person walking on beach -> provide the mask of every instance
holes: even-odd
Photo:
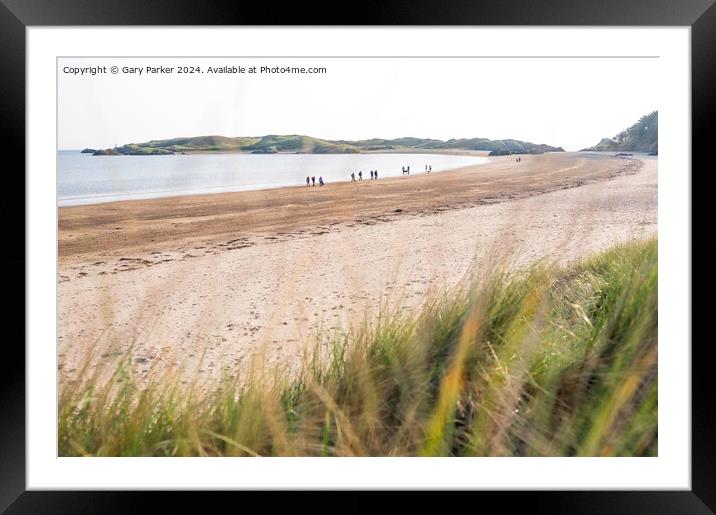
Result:
[[[315,187],[315,176],[312,176],[311,178],[313,187]]]
[[[370,172],[371,179],[372,181],[374,177],[374,173],[372,169]]]
[[[319,185],[321,188],[324,184],[324,180],[323,182],[322,176],[319,176]]]
[[[378,172],[377,168],[374,172],[375,179],[377,180],[378,178]]]
[[[360,181],[364,180],[362,178],[362,171],[359,171],[359,172],[358,176]]]
[[[351,182],[356,182],[355,175],[355,173],[353,172],[351,172]]]
[[[425,173],[428,173],[428,165],[425,165]]]
[[[429,174],[432,170],[432,166],[430,165],[429,165],[428,172]]]
[[[405,166],[404,166],[400,168],[402,169],[402,175],[405,175],[406,173]]]
[[[310,176],[307,176],[306,179],[306,184],[308,188],[310,185]]]

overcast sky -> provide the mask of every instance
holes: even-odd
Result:
[[[218,135],[231,136],[259,136],[269,134],[302,134],[328,139],[394,138],[408,136],[440,139],[482,137],[493,139],[510,138],[578,150],[595,144],[603,137],[611,137],[657,107],[657,59],[213,59],[92,59],[59,59],[58,64],[58,136],[60,149],[105,148],[128,143],[184,136]],[[209,74],[117,74],[76,76],[64,73],[62,68],[97,66],[139,67],[154,66],[211,66],[325,66],[328,73],[320,75]]]

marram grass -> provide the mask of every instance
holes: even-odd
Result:
[[[566,268],[537,265],[527,271],[492,274],[428,303],[419,314],[381,317],[376,323],[342,336],[323,336],[298,373],[275,372],[223,379],[206,391],[202,387],[182,384],[177,375],[164,376],[139,387],[126,362],[120,361],[110,380],[98,380],[99,374],[80,370],[76,380],[62,385],[59,400],[59,455],[68,456],[652,456],[657,455],[657,241],[650,241],[619,246]]]

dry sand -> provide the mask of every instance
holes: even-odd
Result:
[[[565,262],[624,241],[657,233],[657,160],[652,158],[627,159],[600,155],[566,153],[524,157],[519,165],[512,157],[495,158],[488,164],[446,172],[310,188],[301,187],[273,190],[121,202],[59,209],[58,355],[61,379],[73,374],[90,348],[98,349],[95,366],[127,350],[133,343],[132,358],[141,375],[177,364],[195,365],[207,379],[246,366],[252,356],[265,363],[294,363],[317,330],[345,330],[365,319],[375,319],[382,307],[414,310],[428,295],[453,285],[486,259],[509,257],[510,266],[522,266],[543,258]]]

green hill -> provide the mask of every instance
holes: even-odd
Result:
[[[335,154],[383,151],[438,150],[452,149],[488,151],[492,155],[515,154],[535,154],[554,151],[561,152],[563,148],[514,140],[491,140],[483,138],[441,140],[407,137],[394,139],[340,140],[326,140],[304,135],[269,135],[258,137],[228,137],[212,135],[214,136],[187,137],[126,144],[112,149],[98,150],[93,155],[158,155],[199,152],[242,152],[262,154],[289,153]]]
[[[604,138],[596,145],[592,147],[581,150],[584,151],[624,151],[645,152],[656,155],[658,154],[658,110],[647,115],[642,116],[638,122],[617,134],[614,138]]]

